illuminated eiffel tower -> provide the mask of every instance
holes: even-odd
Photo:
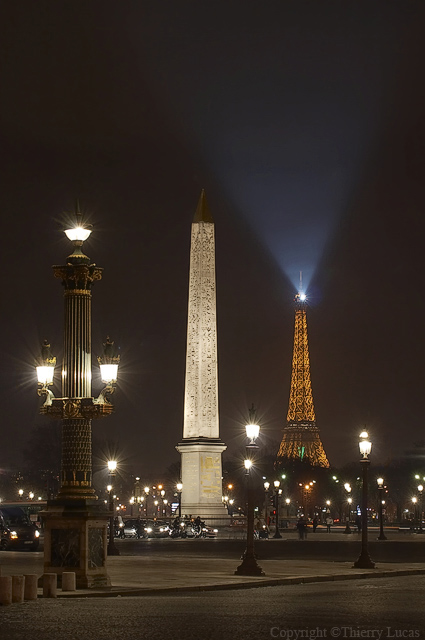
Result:
[[[283,430],[283,435],[278,454],[278,460],[284,458],[295,460],[308,460],[313,466],[330,467],[322,444],[318,427],[316,425],[310,375],[310,368],[308,344],[306,306],[306,297],[302,290],[302,286],[300,282],[300,291],[295,297],[295,325],[291,383],[289,403],[287,418],[287,424]]]

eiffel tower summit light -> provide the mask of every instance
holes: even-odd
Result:
[[[192,225],[190,260],[187,339],[183,438],[176,448],[181,454],[181,507],[183,515],[196,515],[219,524],[228,519],[225,507],[222,502],[222,463],[221,456],[226,447],[219,437],[217,358],[216,284],[215,273],[215,241],[214,222],[208,207],[204,190],[202,190]]]
[[[307,327],[307,316],[306,311],[307,299],[300,282],[300,289],[295,298],[295,324],[291,382],[289,404],[287,418],[287,424],[283,430],[283,435],[278,454],[278,459],[285,458],[289,459],[308,460],[313,466],[329,467],[329,463],[325,453],[318,428],[316,424],[310,375],[310,368]]]

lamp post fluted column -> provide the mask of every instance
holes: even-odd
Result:
[[[368,552],[368,524],[367,515],[368,493],[368,468],[370,464],[369,456],[371,451],[371,443],[369,440],[368,433],[364,430],[360,435],[359,449],[362,456],[361,460],[362,474],[362,510],[361,514],[362,524],[362,543],[360,556],[354,563],[353,568],[375,568],[375,564],[371,559]]]

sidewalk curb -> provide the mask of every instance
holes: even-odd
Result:
[[[373,579],[414,575],[425,575],[425,568],[423,569],[412,569],[374,572],[374,570],[362,573],[354,573],[291,577],[260,580],[254,580],[250,582],[241,582],[207,585],[155,588],[129,588],[122,587],[115,590],[95,591],[91,592],[86,590],[78,592],[57,593],[57,599],[66,598],[93,598],[134,597],[164,595],[169,595],[186,592],[234,590],[299,584],[366,579],[373,578]],[[38,597],[42,597],[39,593]]]

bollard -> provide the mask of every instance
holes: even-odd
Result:
[[[12,602],[12,576],[4,576],[0,578],[0,605],[10,605]]]
[[[57,573],[44,573],[43,576],[43,598],[57,598]]]
[[[22,603],[24,600],[24,575],[12,575],[12,603]]]
[[[62,575],[62,591],[75,591],[76,589],[76,576],[75,572],[63,572]]]
[[[37,600],[38,578],[36,574],[28,574],[23,576],[25,580],[24,591],[24,600]]]

